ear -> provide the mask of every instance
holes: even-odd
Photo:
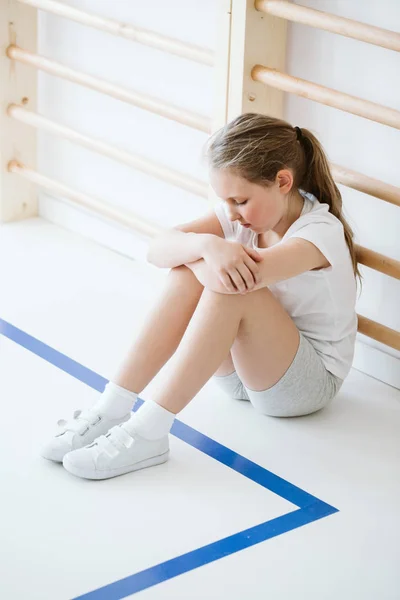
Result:
[[[288,194],[291,190],[293,186],[293,173],[288,169],[283,169],[277,172],[276,179],[276,183],[278,184],[279,190],[282,194]]]

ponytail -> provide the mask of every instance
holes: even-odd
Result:
[[[345,238],[350,254],[355,276],[361,280],[361,276],[358,265],[355,246],[353,240],[353,231],[343,214],[342,209],[342,198],[340,192],[333,179],[326,156],[320,143],[314,135],[308,130],[303,128],[299,129],[298,128],[297,138],[303,148],[305,155],[305,169],[303,178],[299,185],[299,187],[313,194],[322,203],[328,204],[329,210],[343,225]]]

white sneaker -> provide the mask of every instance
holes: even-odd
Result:
[[[106,479],[166,462],[169,456],[169,442],[168,435],[156,440],[147,440],[134,433],[129,433],[124,423],[112,428],[108,433],[97,438],[94,443],[83,448],[70,452],[64,457],[63,464],[66,470],[76,476],[88,479]]]
[[[79,410],[74,412],[73,419],[69,421],[59,420],[57,425],[62,429],[54,438],[42,448],[41,455],[46,459],[62,463],[65,455],[73,450],[81,448],[91,443],[99,436],[106,433],[113,427],[130,419],[132,413],[131,412],[120,418],[116,419],[112,419],[102,414],[94,407],[83,412]]]

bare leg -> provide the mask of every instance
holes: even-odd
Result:
[[[166,287],[150,314],[145,324],[117,375],[113,379],[114,383],[138,394],[146,387],[177,349],[195,310],[204,289],[191,270],[184,266],[171,269],[167,279]]]
[[[243,379],[251,389],[267,389],[276,383],[286,371],[292,362],[299,344],[299,333],[293,322],[269,289],[264,288],[246,295],[224,295],[205,289],[180,345],[173,358],[173,367],[168,375],[167,382],[153,397],[154,401],[170,412],[176,414],[183,409],[200,390],[214,373],[231,349],[234,364]]]
[[[176,414],[181,411],[200,390],[216,371],[226,357],[237,335],[243,312],[243,295],[224,295],[204,290],[201,299],[188,327],[181,343],[174,356],[171,373],[168,373],[167,382],[153,397],[153,401],[160,405],[170,412]]]
[[[184,284],[178,294],[176,288],[169,286],[159,305],[163,319],[156,310],[136,343],[129,362],[125,367],[128,378],[138,391],[146,383],[141,368],[146,368],[141,355],[146,352],[146,360],[151,361],[152,372],[147,368],[147,379],[151,377],[179,344],[173,358],[173,367],[161,389],[123,424],[123,429],[114,426],[107,436],[100,436],[97,443],[66,453],[63,461],[64,467],[75,475],[91,479],[103,479],[164,462],[169,457],[168,435],[177,413],[185,407],[215,372],[232,348],[232,358],[239,376],[250,389],[267,389],[276,383],[287,370],[293,360],[299,344],[299,333],[295,325],[269,289],[264,288],[245,295],[237,294],[232,295],[216,293],[208,289],[193,288]],[[165,302],[167,298],[177,301],[189,289],[191,293],[191,303],[181,301],[179,307]],[[162,326],[161,344],[157,342],[160,336],[158,326]],[[131,443],[128,435],[135,439],[135,444]],[[119,383],[127,383],[120,378]],[[183,309],[185,318],[180,314]],[[96,462],[101,459],[102,465]]]

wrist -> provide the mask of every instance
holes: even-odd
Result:
[[[215,238],[216,236],[212,234],[196,234],[198,237],[199,246],[198,246],[200,258],[205,258],[205,257],[208,253],[210,248],[213,244],[215,242]]]

